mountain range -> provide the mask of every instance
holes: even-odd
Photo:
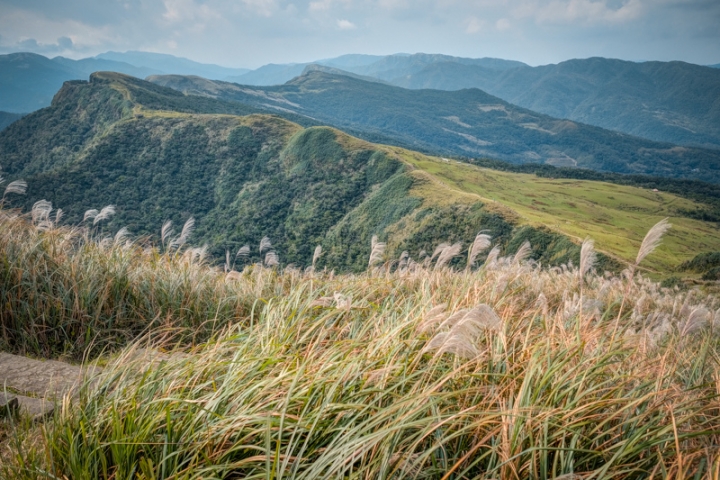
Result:
[[[150,76],[147,80],[193,95],[200,95],[301,115],[344,129],[349,129],[372,141],[391,138],[392,143],[437,154],[471,157],[489,157],[517,163],[541,163],[623,173],[637,173],[720,182],[720,151],[671,145],[642,139],[576,122],[554,118],[518,107],[477,89],[467,89],[455,91],[427,90],[413,90],[309,68],[304,74],[280,86],[255,87],[185,76]]]
[[[442,241],[471,243],[478,231],[486,230],[504,251],[513,252],[527,239],[533,246],[533,257],[549,266],[578,259],[581,238],[590,234],[604,253],[600,268],[619,269],[621,260],[631,260],[646,230],[664,216],[672,217],[673,230],[648,266],[665,273],[698,253],[720,251],[720,237],[714,224],[700,219],[704,212],[712,216],[720,203],[718,190],[705,184],[646,177],[636,182],[644,187],[614,183],[562,178],[563,170],[550,170],[550,175],[493,170],[396,147],[369,143],[292,112],[192,95],[116,73],[94,73],[88,81],[68,81],[54,97],[52,105],[17,120],[0,133],[0,163],[8,180],[24,178],[29,186],[25,200],[9,199],[11,205],[28,207],[45,198],[64,211],[62,222],[87,228],[96,235],[111,235],[123,225],[152,243],[167,246],[167,239],[157,237],[165,220],[172,220],[178,228],[193,215],[197,227],[191,241],[199,246],[206,242],[216,259],[230,255],[230,262],[244,262],[234,254],[245,244],[256,245],[267,235],[286,264],[308,265],[318,243],[325,252],[320,265],[343,270],[364,270],[374,234],[387,243],[387,254],[392,258],[407,250],[416,259]],[[115,204],[117,213],[107,224],[83,222],[84,210]],[[362,82],[345,76],[328,76],[331,82]],[[260,260],[259,252],[252,250],[249,261]],[[706,189],[706,198],[690,196]]]
[[[172,74],[193,75],[247,85],[266,86],[283,84],[302,74],[309,67],[376,80],[406,88],[452,90],[479,88],[510,103],[558,118],[571,120],[653,140],[681,145],[720,149],[720,69],[679,62],[631,62],[600,58],[571,60],[554,65],[531,67],[521,62],[489,58],[473,59],[434,54],[359,55],[354,54],[299,64],[269,64],[252,71],[200,63],[168,55],[140,52],[108,52],[92,58],[73,60],[57,57],[51,60],[32,54],[15,54],[0,56],[0,110],[17,113],[26,113],[46,106],[65,80],[86,79],[93,71],[114,71],[144,78],[149,75]]]

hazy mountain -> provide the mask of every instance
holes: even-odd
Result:
[[[716,64],[712,65],[708,65],[709,67],[714,68],[720,68],[720,64]]]
[[[679,144],[720,148],[720,70],[679,62],[647,62],[639,63],[600,58],[590,58],[537,67],[523,67],[500,71],[483,66],[448,62],[433,63],[420,70],[410,71],[391,79],[386,75],[366,74],[387,80],[396,85],[408,88],[429,88],[452,90],[477,87],[517,105],[556,117],[569,119],[655,140]]]
[[[248,72],[250,69],[224,67],[212,64],[199,63],[188,59],[171,55],[147,52],[134,51],[130,51],[122,53],[110,51],[96,56],[95,59],[110,60],[118,62],[124,62],[139,67],[149,68],[155,70],[168,74],[196,75],[212,79],[223,79],[227,77],[241,75]],[[117,71],[112,69],[104,69],[111,71]]]
[[[136,76],[146,76],[156,73],[161,73],[161,70],[134,66],[126,63],[107,60],[95,59],[72,60],[62,57],[57,57],[50,59],[43,56],[31,53],[15,53],[7,55],[0,55],[0,110],[18,113],[27,113],[48,106],[56,93],[65,81],[85,79],[93,72],[101,70],[109,70]]]
[[[291,112],[364,134],[370,138],[375,134],[393,138],[395,142],[418,149],[450,155],[497,158],[516,163],[542,163],[624,173],[640,173],[720,182],[720,151],[681,147],[646,140],[567,120],[561,120],[518,107],[477,89],[454,91],[426,90],[411,90],[318,71],[311,71],[281,86],[255,87],[176,76],[149,77],[150,81],[192,94],[200,94],[265,108],[272,107],[279,112]]]
[[[435,54],[426,54],[420,53],[411,55],[407,54],[399,54],[383,56],[351,54],[329,59],[297,64],[268,64],[243,75],[224,78],[223,80],[248,85],[270,86],[283,84],[301,74],[307,66],[314,64],[327,66],[363,76],[377,78],[383,80],[392,80],[399,76],[409,74],[420,70],[427,66],[435,63],[451,61],[464,65],[476,65],[500,71],[527,65],[521,62],[490,58],[474,59]]]
[[[23,114],[13,113],[6,112],[0,111],[0,131],[17,120],[23,117]]]

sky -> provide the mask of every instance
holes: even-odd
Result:
[[[533,65],[556,63],[567,59],[600,56],[636,61],[653,60],[679,60],[700,64],[720,64],[720,0],[289,0],[0,0],[0,53],[28,51],[53,57],[58,55],[78,59],[109,51],[138,50],[170,54],[231,67],[255,68],[268,63],[300,63],[348,54],[439,53],[473,58],[490,57],[518,60]]]

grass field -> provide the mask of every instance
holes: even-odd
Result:
[[[491,206],[496,203],[514,212],[519,222],[536,226],[546,226],[581,242],[587,237],[595,239],[598,250],[627,262],[633,261],[638,245],[649,228],[663,218],[669,217],[673,226],[666,236],[663,244],[645,266],[651,271],[669,272],[680,263],[702,252],[720,250],[720,230],[714,224],[677,216],[677,209],[694,209],[698,204],[672,194],[601,182],[590,181],[540,178],[534,175],[503,172],[430,157],[399,149],[392,149],[395,155],[417,168],[429,173],[444,185],[458,193],[469,194]],[[425,188],[417,195],[437,201],[447,201],[448,195],[442,190]]]

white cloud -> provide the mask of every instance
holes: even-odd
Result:
[[[502,18],[498,20],[497,20],[495,24],[495,28],[499,31],[504,31],[509,29],[511,25],[509,21],[510,20],[504,19],[506,18]]]
[[[337,26],[342,30],[352,30],[357,28],[355,24],[345,19],[341,19],[337,20]]]
[[[637,18],[643,13],[643,6],[640,0],[626,0],[617,8],[608,5],[608,0],[552,0],[548,2],[525,2],[516,7],[513,12],[515,16],[520,18],[527,17],[533,18],[538,24],[568,24],[581,22],[587,24],[610,23],[623,23]]]
[[[485,20],[472,16],[467,20],[466,25],[465,32],[469,34],[474,34],[480,32],[485,29],[486,24]]]

